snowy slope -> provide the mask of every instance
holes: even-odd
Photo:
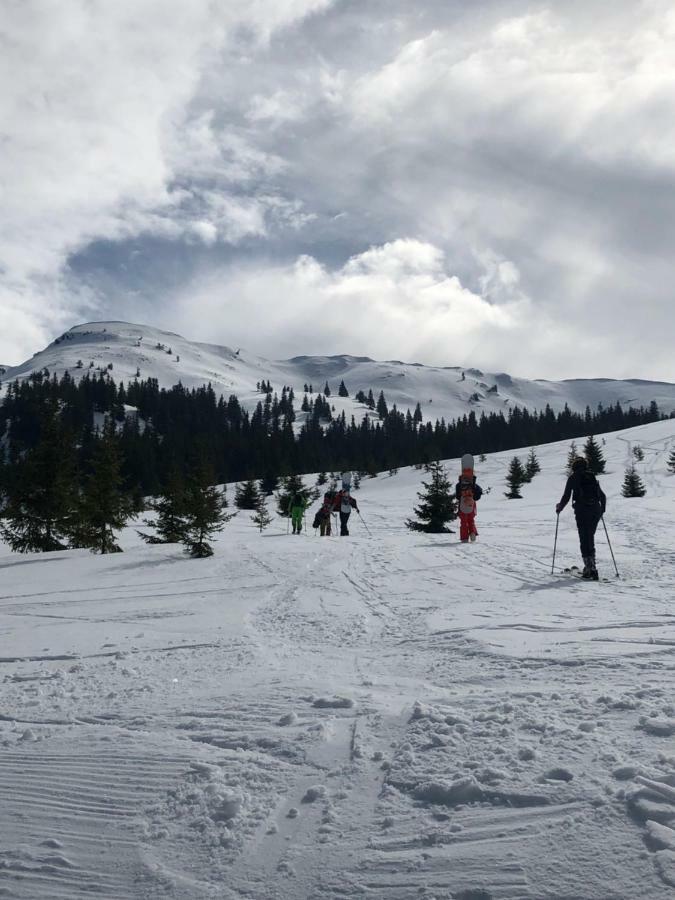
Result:
[[[0,895],[18,898],[194,898],[438,900],[609,900],[667,900],[675,889],[675,525],[675,476],[666,475],[665,458],[675,443],[675,421],[666,421],[606,436],[608,510],[606,520],[622,578],[616,580],[604,537],[597,538],[600,570],[610,581],[589,584],[550,570],[556,502],[562,491],[567,444],[539,448],[542,470],[518,502],[502,497],[509,453],[491,455],[477,473],[486,493],[480,503],[478,544],[462,546],[455,535],[419,535],[403,528],[424,473],[409,470],[364,481],[357,498],[371,535],[357,518],[350,539],[286,536],[286,523],[278,520],[261,536],[242,512],[225,529],[212,560],[187,560],[177,547],[144,547],[131,527],[123,537],[126,553],[102,558],[78,551],[19,557],[0,547],[1,706],[0,711]],[[645,461],[637,465],[649,490],[644,500],[624,500],[619,489],[635,441],[644,447]],[[561,515],[558,565],[579,562],[572,512]]]
[[[548,402],[556,412],[568,404],[573,410],[595,409],[599,403],[646,406],[654,399],[667,414],[675,408],[675,384],[634,380],[589,379],[555,382],[514,378],[504,373],[485,373],[472,369],[442,368],[393,361],[385,362],[344,355],[325,357],[304,356],[284,361],[269,361],[236,348],[196,343],[152,327],[108,321],[77,326],[22,365],[7,370],[5,381],[45,368],[59,376],[67,369],[72,375],[102,369],[119,381],[133,380],[138,370],[142,378],[154,377],[166,388],[180,381],[189,387],[211,382],[217,393],[236,394],[246,407],[253,408],[260,398],[255,384],[268,379],[278,392],[284,384],[293,387],[300,401],[305,383],[320,391],[328,380],[332,391],[331,402],[339,413],[361,417],[365,408],[351,400],[336,397],[341,378],[352,396],[358,391],[372,389],[376,397],[382,389],[390,406],[395,403],[403,411],[420,403],[424,417],[433,421],[439,418],[453,419],[472,411],[501,411],[515,405],[542,410]],[[77,369],[78,360],[82,361],[83,369]]]

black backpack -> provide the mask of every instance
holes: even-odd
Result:
[[[575,501],[575,505],[586,507],[598,506],[601,504],[600,487],[596,477],[592,472],[584,471],[577,474],[577,487]]]

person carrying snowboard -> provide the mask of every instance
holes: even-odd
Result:
[[[336,494],[332,509],[339,512],[340,520],[340,536],[349,536],[348,523],[352,508],[359,512],[358,506],[355,499],[351,497],[349,489],[344,488]]]
[[[478,484],[475,475],[471,474],[467,470],[462,473],[455,487],[455,495],[458,502],[458,507],[460,522],[460,538],[461,542],[475,541],[478,535],[475,520],[477,512],[477,501],[482,497],[482,489]]]
[[[595,475],[588,470],[588,464],[586,458],[576,458],[572,464],[572,472],[567,481],[563,495],[556,507],[557,516],[561,513],[571,498],[574,510],[584,568],[582,574],[583,579],[599,580],[598,572],[596,567],[594,538],[597,527],[606,509],[606,497],[599,484]]]
[[[300,494],[296,494],[289,500],[289,509],[291,517],[292,529],[292,534],[300,534],[302,530],[303,517],[309,502]]]

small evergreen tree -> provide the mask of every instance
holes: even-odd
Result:
[[[328,382],[326,381],[323,392],[325,397],[327,397],[331,396],[331,391]]]
[[[47,552],[65,549],[74,514],[77,494],[75,471],[75,451],[70,438],[63,426],[57,408],[52,405],[43,412],[38,443],[16,465],[14,476],[7,487],[3,514],[5,522],[0,522],[0,533],[14,552]]]
[[[533,447],[529,452],[525,467],[525,479],[529,484],[536,474],[537,474],[541,471],[541,467]]]
[[[668,458],[667,465],[668,469],[671,474],[675,474],[675,446],[671,451]]]
[[[526,474],[522,464],[518,457],[513,457],[509,466],[507,477],[507,484],[509,491],[504,495],[509,499],[521,499],[520,487],[526,482]]]
[[[601,448],[592,435],[587,440],[584,446],[584,455],[588,464],[588,471],[596,475],[604,473],[605,469],[605,460]]]
[[[568,451],[566,466],[566,472],[567,476],[571,475],[573,471],[573,466],[574,462],[578,457],[578,453],[576,444],[573,440]]]
[[[486,456],[484,453],[481,453],[479,457],[479,462],[483,463],[486,462],[487,457]]]
[[[644,452],[642,447],[637,443],[632,449],[632,454],[635,460],[639,462],[644,461]]]
[[[349,397],[349,393],[345,385],[344,380],[341,380],[338,390],[338,395],[341,397]]]
[[[378,398],[376,409],[381,419],[387,418],[388,411],[388,407],[384,395],[383,391],[381,391]]]
[[[328,479],[327,473],[323,471],[318,474],[316,482],[316,486],[322,486],[327,483]]]
[[[622,495],[627,498],[636,497],[643,497],[646,493],[646,489],[642,480],[636,470],[634,463],[625,469],[625,475],[622,490]]]
[[[293,475],[284,479],[282,483],[282,489],[277,496],[278,506],[277,510],[279,515],[286,518],[290,516],[290,503],[294,497],[300,497],[306,504],[310,500],[312,493],[309,489],[305,487],[302,477],[297,475]]]
[[[445,526],[457,517],[457,507],[453,490],[444,468],[438,461],[429,465],[431,477],[429,482],[422,481],[425,491],[417,494],[422,503],[413,509],[418,521],[408,519],[405,524],[410,530],[431,533],[447,533],[450,529]]]
[[[242,485],[238,485],[235,492],[235,505],[238,509],[251,510],[257,510],[260,497],[260,492],[255,481],[249,480]]]
[[[115,532],[123,528],[132,512],[132,503],[123,490],[123,480],[121,475],[122,457],[118,439],[112,423],[108,422],[100,435],[95,438],[90,465],[92,469],[87,476],[77,505],[76,520],[71,532],[73,546],[89,549],[102,554],[121,552]]]
[[[185,530],[182,543],[192,558],[205,558],[213,555],[213,547],[207,542],[223,529],[225,525],[233,516],[226,513],[227,501],[225,492],[220,490],[213,484],[214,478],[212,469],[204,460],[200,460],[194,471],[188,480],[185,496]]]
[[[256,509],[254,515],[251,517],[253,522],[259,529],[261,533],[272,522],[272,518],[269,513],[267,508],[266,497],[264,494],[260,494],[258,498]]]
[[[267,496],[272,495],[279,485],[279,478],[276,474],[270,473],[266,473],[260,481],[260,491]]]
[[[151,508],[157,515],[156,519],[146,520],[145,524],[155,529],[155,534],[149,535],[139,531],[139,533],[143,540],[150,544],[182,543],[185,536],[185,484],[177,467],[173,467],[169,473],[166,487],[161,497],[154,501]]]

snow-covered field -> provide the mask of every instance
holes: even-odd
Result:
[[[671,898],[675,889],[675,478],[666,474],[665,458],[675,443],[675,420],[606,436],[608,510],[606,520],[622,578],[616,580],[603,533],[598,534],[599,569],[609,581],[587,583],[550,571],[556,503],[562,493],[567,443],[540,448],[543,471],[515,502],[503,498],[505,469],[512,453],[494,454],[477,471],[486,493],[479,505],[479,543],[464,546],[452,535],[420,535],[404,529],[423,473],[412,470],[364,481],[357,497],[372,537],[356,519],[349,539],[286,536],[286,522],[278,520],[261,536],[243,512],[225,528],[212,560],[187,560],[177,547],[143,546],[132,528],[124,536],[125,553],[102,558],[76,551],[27,557],[0,550],[0,697],[0,896],[33,900],[91,898],[428,898],[464,900]],[[624,500],[619,491],[632,440],[643,445],[647,498]],[[559,566],[580,562],[571,509],[560,516]]]

